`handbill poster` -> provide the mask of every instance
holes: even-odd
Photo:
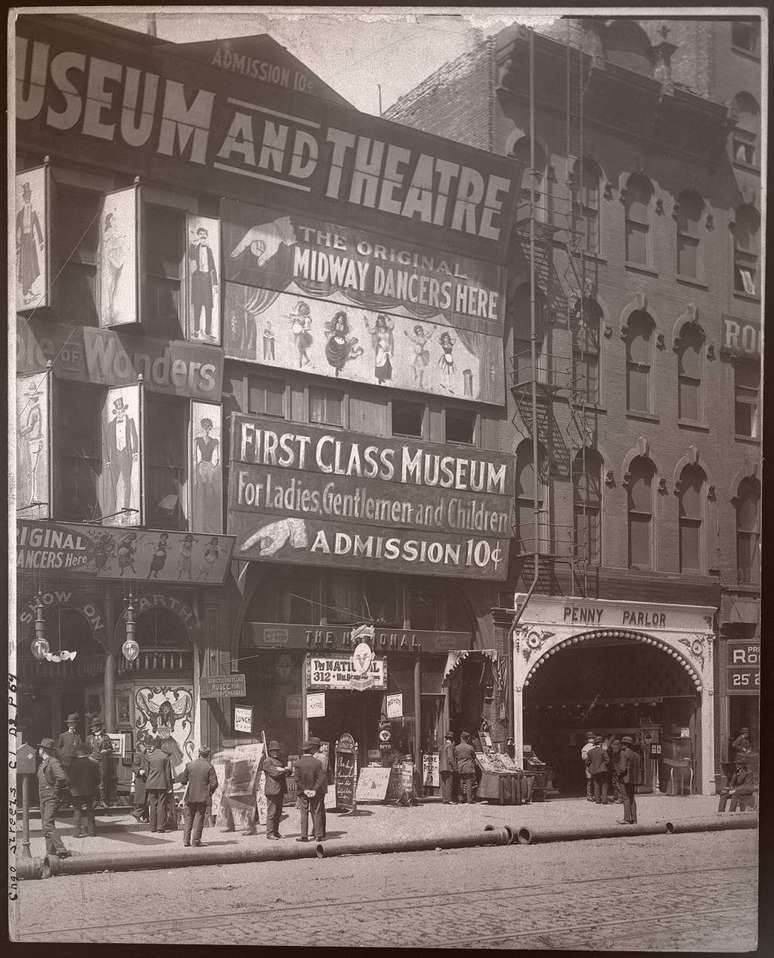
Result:
[[[20,516],[29,519],[47,518],[50,513],[50,426],[49,375],[43,374],[19,377],[16,382],[16,507]]]
[[[104,197],[100,220],[99,251],[99,312],[100,326],[107,327],[138,323],[140,318],[139,311],[138,226],[139,190],[136,186],[108,194]]]
[[[195,402],[191,402],[191,484],[193,529],[200,533],[217,534],[222,532],[222,407],[217,404]]]
[[[50,206],[50,188],[48,168],[44,166],[17,174],[15,181],[16,204],[15,223],[16,283],[16,310],[33,309],[49,305],[49,282],[50,246],[49,242]]]
[[[102,409],[102,480],[100,484],[100,503],[102,516],[114,525],[136,526],[142,524],[142,441],[143,435],[142,392],[140,384],[107,389]]]
[[[220,343],[221,324],[220,305],[220,222],[216,219],[190,214],[187,219],[186,294],[188,309],[188,339],[195,341],[214,344]]]

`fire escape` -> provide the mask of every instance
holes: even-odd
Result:
[[[535,168],[535,126],[534,41],[530,30],[529,73],[530,156],[514,233],[529,264],[530,342],[514,337],[510,388],[516,404],[515,429],[533,440],[533,521],[531,528],[516,528],[524,578],[536,577],[538,593],[588,595],[590,563],[598,561],[596,535],[590,535],[590,453],[596,444],[597,372],[589,376],[588,357],[599,353],[599,323],[591,322],[597,283],[596,237],[599,217],[587,216],[593,204],[584,175],[584,100],[591,69],[590,58],[567,41],[565,67],[565,140],[566,174],[561,184],[549,168]],[[565,481],[570,491],[572,522],[562,524],[552,521],[551,479]]]

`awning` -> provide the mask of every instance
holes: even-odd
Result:
[[[497,650],[489,649],[482,650],[456,650],[448,652],[442,681],[445,683],[450,675],[458,668],[461,663],[470,656],[482,656],[491,660],[496,666],[498,662],[498,654]]]

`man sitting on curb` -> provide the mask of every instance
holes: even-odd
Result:
[[[748,767],[748,759],[740,753],[736,759],[734,772],[726,787],[721,790],[718,808],[718,814],[725,813],[727,801],[731,799],[730,811],[744,810],[751,806],[754,789],[754,774]]]
[[[184,818],[183,841],[184,846],[200,847],[207,806],[218,785],[217,773],[209,760],[210,748],[203,746],[198,749],[199,758],[184,768],[180,780],[183,784],[187,784],[184,800]]]

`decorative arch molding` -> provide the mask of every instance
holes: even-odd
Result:
[[[676,641],[685,647],[685,651],[677,648],[675,642],[663,636],[625,629],[602,629],[583,632],[562,638],[546,647],[544,652],[540,647],[546,639],[538,639],[536,643],[530,641],[536,630],[528,631],[525,640],[525,650],[536,647],[540,654],[529,667],[523,679],[523,686],[525,691],[537,670],[555,654],[565,649],[596,639],[620,639],[626,641],[636,641],[658,649],[666,654],[682,667],[692,680],[697,693],[704,692],[704,683],[702,675],[708,667],[711,656],[712,636],[696,633],[693,638],[682,637]]]
[[[161,608],[173,613],[179,618],[185,627],[189,640],[193,643],[194,631],[200,622],[195,609],[173,595],[162,593],[154,593],[150,595],[142,595],[135,598],[135,613],[136,617],[154,608]],[[116,617],[116,631],[124,627],[126,619],[126,607]]]
[[[635,458],[640,457],[649,459],[654,465],[656,477],[660,475],[660,471],[658,464],[653,456],[649,441],[644,435],[640,435],[635,446],[631,448],[625,455],[621,465],[621,474],[625,477],[630,474],[630,468],[631,464]]]
[[[507,136],[505,155],[511,156],[516,145],[521,139],[529,139],[529,131],[522,131],[517,127]],[[546,175],[548,176],[549,170],[552,166],[552,160],[553,152],[544,137],[536,132],[534,138],[535,144],[541,148],[544,154],[546,163]],[[529,184],[524,181],[524,177],[522,177],[522,188],[527,189]],[[528,171],[525,168],[525,175]]]
[[[640,290],[629,303],[622,310],[620,316],[620,335],[622,339],[627,339],[629,334],[629,320],[633,313],[640,311],[646,312],[650,317],[654,324],[654,331],[657,335],[662,326],[661,321],[650,305],[647,294]]]
[[[680,477],[684,469],[688,466],[697,466],[703,471],[706,481],[707,498],[711,500],[714,499],[714,494],[715,486],[707,469],[707,465],[702,458],[698,448],[694,445],[690,445],[683,456],[676,463],[673,472],[672,480],[673,490],[675,495],[679,495],[681,491]]]
[[[736,499],[737,493],[740,483],[746,478],[752,478],[757,479],[761,484],[761,463],[758,461],[751,462],[746,456],[743,465],[732,477],[728,489],[728,499],[733,503]]]
[[[86,621],[91,629],[93,638],[104,647],[106,642],[105,614],[103,608],[91,598],[85,597],[67,589],[51,589],[42,592],[41,597],[44,608],[67,608],[78,612]],[[17,620],[20,628],[32,625],[35,619],[36,605],[36,594],[32,594],[27,598],[20,601],[17,607]]]

